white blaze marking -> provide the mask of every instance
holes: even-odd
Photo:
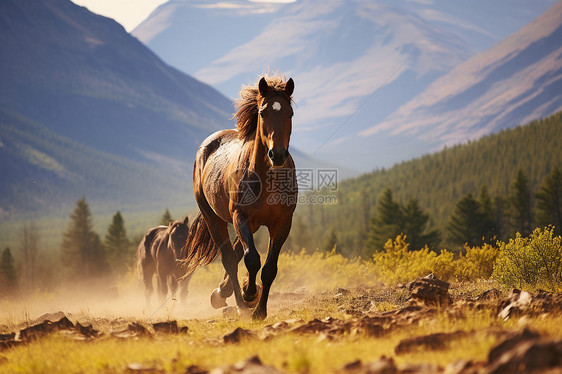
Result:
[[[281,104],[278,102],[274,102],[272,106],[272,109],[276,111],[280,111],[281,109]]]

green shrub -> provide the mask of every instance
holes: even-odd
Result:
[[[489,279],[492,274],[494,265],[499,252],[497,248],[488,244],[484,244],[482,247],[474,246],[476,247],[465,246],[466,254],[460,256],[458,260],[455,261],[455,277],[459,280],[466,280],[470,281],[478,279]]]
[[[409,251],[405,235],[401,234],[393,241],[389,239],[385,244],[383,252],[378,252],[373,255],[373,259],[380,279],[388,284],[392,284],[408,282],[433,272],[439,279],[448,280],[454,275],[453,253],[444,250],[440,255],[430,250],[427,246],[420,250],[414,251]]]
[[[537,228],[529,237],[523,238],[518,232],[515,239],[511,239],[508,243],[499,242],[499,253],[494,266],[493,277],[508,287],[533,288],[542,288],[557,291],[562,289],[562,237],[553,235],[553,228],[545,228],[544,230]]]

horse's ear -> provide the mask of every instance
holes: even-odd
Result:
[[[183,222],[183,224],[188,225],[189,221],[189,217],[187,216],[186,216]]]
[[[294,82],[292,78],[290,78],[286,83],[285,87],[285,91],[290,97],[293,93],[294,89]]]
[[[264,97],[267,93],[269,89],[269,87],[265,78],[266,77],[262,77],[259,82],[258,88],[259,86],[259,91],[262,97]]]

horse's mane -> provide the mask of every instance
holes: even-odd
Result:
[[[237,111],[233,116],[237,122],[237,129],[239,133],[239,138],[245,140],[252,140],[257,127],[259,110],[258,105],[258,101],[261,96],[258,86],[260,78],[253,86],[243,86],[240,92],[240,98],[235,103],[235,108]],[[268,95],[274,93],[284,95],[291,103],[291,98],[285,91],[285,87],[286,81],[285,77],[277,75],[272,76],[264,75],[269,87]]]

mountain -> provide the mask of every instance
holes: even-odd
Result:
[[[166,207],[184,211],[193,208],[191,177],[194,156],[202,140],[214,131],[234,127],[232,102],[213,88],[169,66],[114,21],[94,14],[67,0],[38,1],[32,0],[5,0],[0,3],[0,82],[0,220],[36,218],[55,213],[68,213],[77,199],[84,195],[98,213],[111,213],[118,209],[138,212],[161,211]],[[317,163],[304,153],[292,148],[299,167],[311,167]]]
[[[449,73],[433,82],[423,93],[404,105],[381,123],[361,133],[364,136],[380,135],[385,132],[392,134],[412,134],[422,140],[436,142],[440,145],[450,145],[465,141],[549,115],[562,109],[562,23],[562,2],[559,2],[538,18],[510,37],[456,67]]]
[[[167,65],[113,20],[96,15],[66,0],[41,1],[29,0],[5,0],[0,3],[0,47],[2,51],[0,58],[0,171],[3,176],[0,182],[0,205],[3,219],[25,214],[36,215],[63,208],[85,195],[93,205],[100,204],[113,211],[128,206],[140,209],[180,205],[186,206],[191,196],[189,179],[195,153],[201,141],[211,132],[233,126],[231,120],[232,102],[213,88]]]
[[[379,136],[366,138],[363,132],[382,122],[402,106],[426,90],[430,84],[478,52],[488,48],[532,20],[552,4],[551,0],[532,2],[517,1],[477,2],[449,1],[369,1],[365,0],[331,1],[301,0],[291,4],[275,5],[242,1],[175,1],[164,3],[144,22],[133,31],[135,35],[168,62],[217,88],[228,96],[235,97],[241,83],[251,81],[256,73],[278,70],[295,79],[297,102],[293,142],[296,146],[318,158],[339,163],[356,170],[368,170],[414,157],[434,149],[435,144],[428,144],[413,136]],[[182,47],[189,44],[193,49]]]

